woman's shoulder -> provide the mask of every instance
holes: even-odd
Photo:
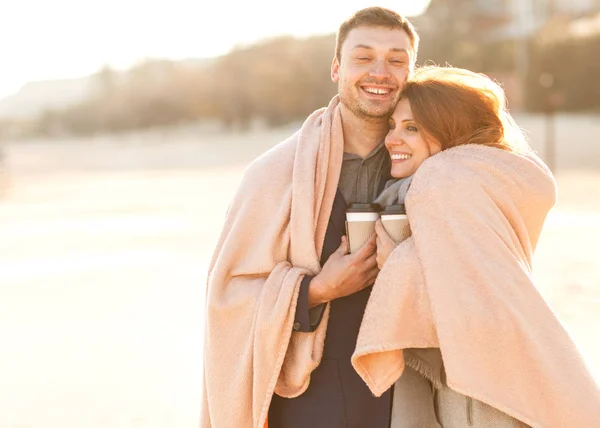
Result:
[[[466,144],[444,150],[424,161],[415,174],[415,182],[426,182],[439,181],[443,182],[478,178],[501,177],[509,177],[518,181],[520,177],[535,175],[548,178],[552,175],[548,168],[538,156],[532,151],[518,153],[494,147],[472,144]]]
[[[550,171],[540,158],[533,152],[527,152],[517,153],[497,148],[480,145],[471,144],[454,147],[443,151],[427,159],[417,171],[411,187],[419,193],[426,195],[452,191],[465,197],[478,192],[484,192],[490,195],[506,194],[518,199],[541,198],[546,199],[550,202],[556,199],[556,183]]]

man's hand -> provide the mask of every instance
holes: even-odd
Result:
[[[376,259],[378,268],[381,269],[391,253],[397,245],[393,239],[389,236],[384,227],[380,219],[378,219],[375,226],[375,229],[377,237],[376,241],[377,251],[377,255]]]
[[[376,254],[376,235],[374,234],[356,253],[348,254],[349,247],[347,237],[343,235],[341,244],[335,252],[328,259],[320,273],[311,280],[309,287],[309,307],[313,307],[326,302],[353,294],[373,284],[378,273]]]

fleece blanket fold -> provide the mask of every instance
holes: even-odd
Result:
[[[453,390],[481,401],[536,428],[586,428],[600,426],[600,391],[572,340],[536,288],[532,279],[533,256],[546,215],[555,202],[556,184],[546,166],[533,154],[521,155],[490,147],[467,145],[448,149],[426,160],[415,174],[405,202],[413,236],[398,245],[380,271],[366,309],[352,362],[354,367],[375,395],[379,396],[401,377],[405,367],[404,348],[440,348],[445,367],[447,384]]]
[[[334,97],[327,108],[317,111],[309,116],[298,132],[257,159],[249,166],[228,210],[223,229],[210,265],[207,285],[201,426],[219,428],[264,427],[272,394],[276,390],[282,396],[297,396],[307,388],[311,372],[320,362],[328,316],[328,307],[317,331],[313,333],[292,332],[299,286],[304,275],[318,273],[320,269],[319,259],[338,182],[343,155],[343,137],[338,98]]]

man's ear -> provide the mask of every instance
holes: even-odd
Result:
[[[331,67],[331,78],[334,83],[337,83],[339,79],[339,63],[336,55],[333,59]]]

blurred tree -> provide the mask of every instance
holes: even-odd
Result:
[[[337,89],[330,79],[330,67],[336,38],[334,34],[309,38],[277,37],[249,46],[239,47],[218,58],[201,63],[147,60],[122,73],[106,67],[99,70],[94,79],[95,90],[89,98],[80,104],[61,111],[48,112],[38,120],[38,130],[49,133],[66,131],[76,133],[112,132],[156,126],[167,126],[187,121],[218,120],[230,128],[246,129],[256,120],[273,127],[303,119],[314,110],[327,105]],[[482,1],[470,0],[432,0],[426,14],[414,20],[421,37],[419,63],[432,62],[467,68],[495,76],[504,74],[509,82],[514,68],[515,44],[511,39],[491,37],[506,21],[505,1],[493,2],[493,7]],[[600,74],[600,36],[571,38],[563,26],[560,31],[538,37],[532,51],[528,90],[528,106],[538,110],[544,108],[545,93],[539,83],[540,74],[550,73],[554,80],[553,90],[563,94],[564,108],[573,110],[595,108],[600,95],[600,84],[592,76]]]
[[[103,98],[110,97],[114,93],[117,88],[118,79],[117,74],[109,65],[104,65],[93,77],[92,83],[93,87],[92,92],[95,97]]]
[[[489,71],[502,71],[508,69],[513,63],[512,43],[494,37],[495,32],[510,21],[510,13],[508,2],[501,0],[431,0],[429,7],[423,15],[414,19],[415,24],[420,33],[422,39],[419,52],[420,63],[431,62],[442,65],[448,64],[469,69],[480,72]]]
[[[58,128],[75,133],[111,132],[153,126],[166,126],[186,121],[219,119],[225,126],[245,129],[256,119],[274,127],[301,119],[316,109],[325,106],[336,92],[329,75],[335,40],[334,35],[305,38],[279,37],[267,40],[252,46],[238,48],[200,67],[191,67],[166,61],[148,60],[138,64],[126,72],[116,72],[109,67],[104,67],[95,74],[93,94],[86,101],[62,111],[49,112],[40,119],[38,126],[43,133]]]
[[[534,111],[542,111],[547,109],[550,101],[558,105],[553,106],[564,111],[600,110],[600,82],[597,78],[600,74],[600,34],[582,38],[570,36],[566,33],[562,39],[549,42],[545,40],[537,40],[532,53],[532,65],[528,79],[530,91],[527,101],[530,109]],[[540,83],[540,78],[543,74],[552,76],[553,83],[550,88]]]
[[[316,109],[327,104],[335,92],[335,87],[330,80],[329,67],[333,56],[334,36],[328,36],[300,40],[289,37],[280,37],[268,40],[254,46],[236,49],[219,59],[212,71],[214,81],[212,98],[218,115],[228,127],[247,127],[253,119],[262,119],[268,124],[274,126],[300,119]]]

